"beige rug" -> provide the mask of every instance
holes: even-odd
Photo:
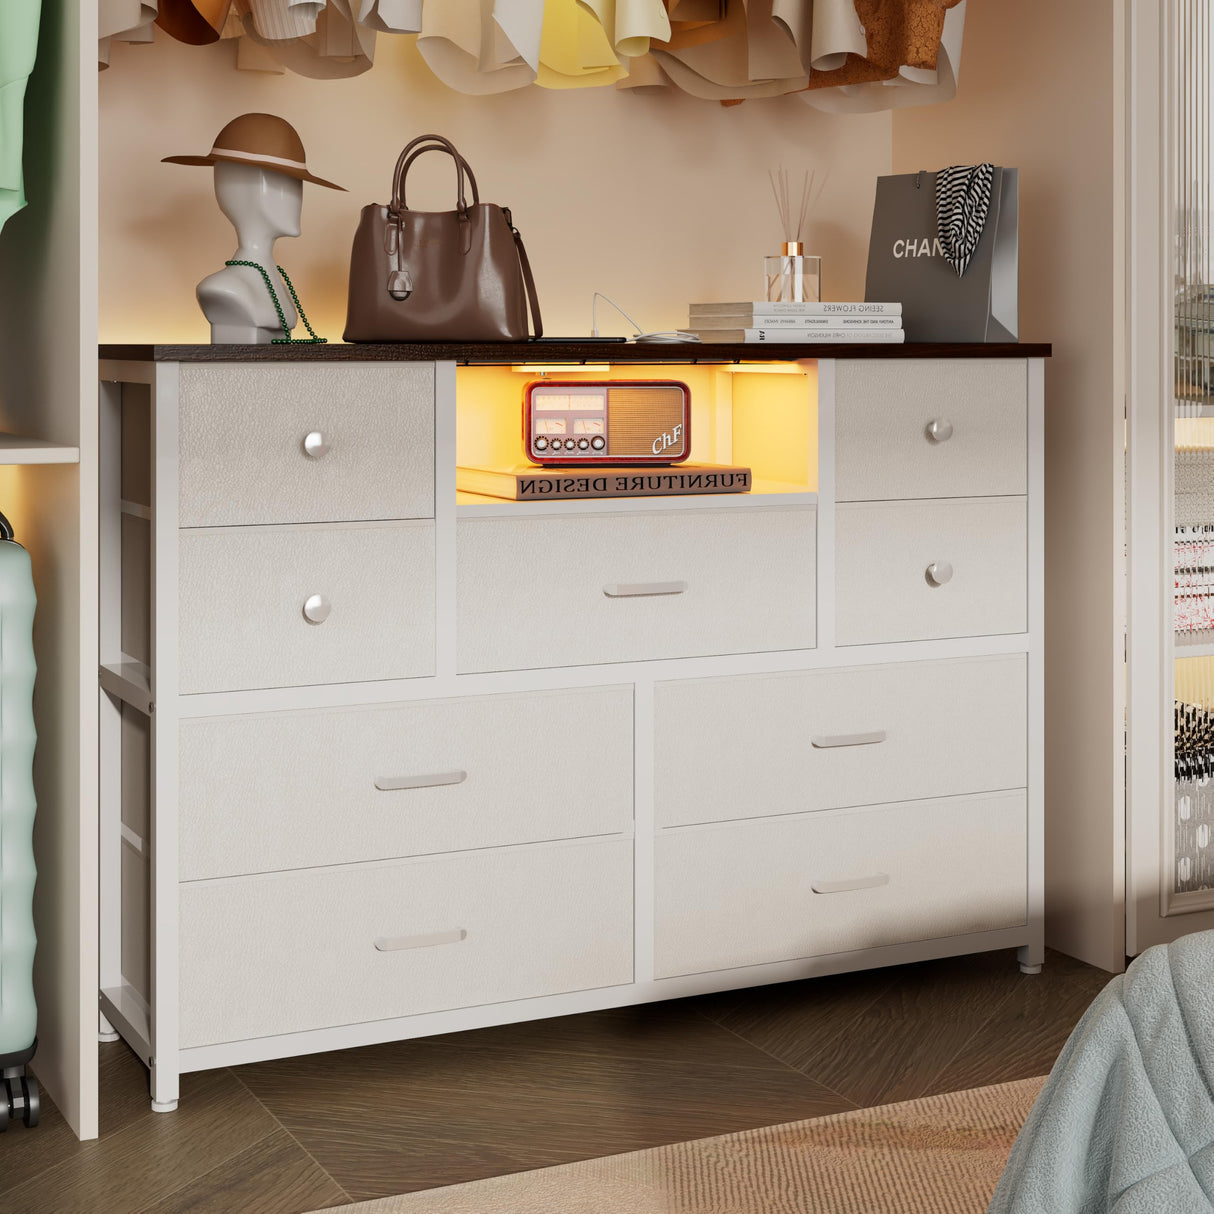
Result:
[[[984,1214],[1013,1142],[1045,1079],[1036,1078],[527,1172],[335,1208],[341,1214],[863,1214]]]

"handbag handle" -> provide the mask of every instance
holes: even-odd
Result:
[[[390,211],[395,214],[408,208],[405,198],[405,179],[409,168],[419,156],[428,151],[446,151],[455,160],[457,181],[457,211],[466,216],[468,208],[465,195],[464,178],[465,172],[471,184],[474,205],[479,204],[479,193],[472,171],[454,145],[444,137],[436,134],[427,134],[413,139],[401,152],[394,171],[392,200]]]

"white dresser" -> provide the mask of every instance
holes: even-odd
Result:
[[[175,1108],[181,1072],[1014,945],[1026,970],[1042,964],[1042,351],[957,349],[955,357],[896,356],[643,369],[694,380],[693,457],[749,463],[756,485],[751,495],[513,504],[456,494],[455,466],[516,445],[521,386],[540,371],[420,360],[417,349],[266,351],[214,362],[209,347],[102,351],[102,1030],[122,1034],[149,1067],[154,1108]]]

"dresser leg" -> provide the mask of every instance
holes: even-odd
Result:
[[[156,1064],[154,1059],[151,1066],[150,1086],[152,1111],[159,1113],[171,1113],[177,1109],[179,1094],[179,1076],[178,1072]]]
[[[1038,975],[1042,970],[1044,959],[1044,944],[1030,944],[1022,946],[1017,950],[1020,970],[1027,975]]]
[[[99,1019],[98,1040],[101,1042],[113,1042],[118,1040],[120,1035],[109,1022],[103,1014],[99,1013]]]

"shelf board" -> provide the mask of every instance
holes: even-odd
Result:
[[[457,518],[516,517],[546,515],[594,513],[633,513],[708,508],[733,508],[816,505],[819,496],[803,485],[754,480],[752,492],[743,493],[669,495],[646,497],[619,497],[563,499],[544,501],[518,501],[456,491]]]
[[[119,987],[102,989],[100,993],[100,1010],[145,1065],[149,1065],[151,1057],[150,1019],[147,1004],[133,987],[125,984]]]
[[[55,443],[44,440],[0,432],[0,465],[66,464],[79,463],[79,448]]]
[[[1210,656],[1214,656],[1214,630],[1204,630],[1199,632],[1176,633],[1174,637],[1174,655],[1178,658],[1192,658]]]
[[[99,669],[99,682],[103,690],[123,702],[129,704],[146,715],[150,715],[153,709],[149,669],[145,664],[131,659],[119,662],[102,664]]]

